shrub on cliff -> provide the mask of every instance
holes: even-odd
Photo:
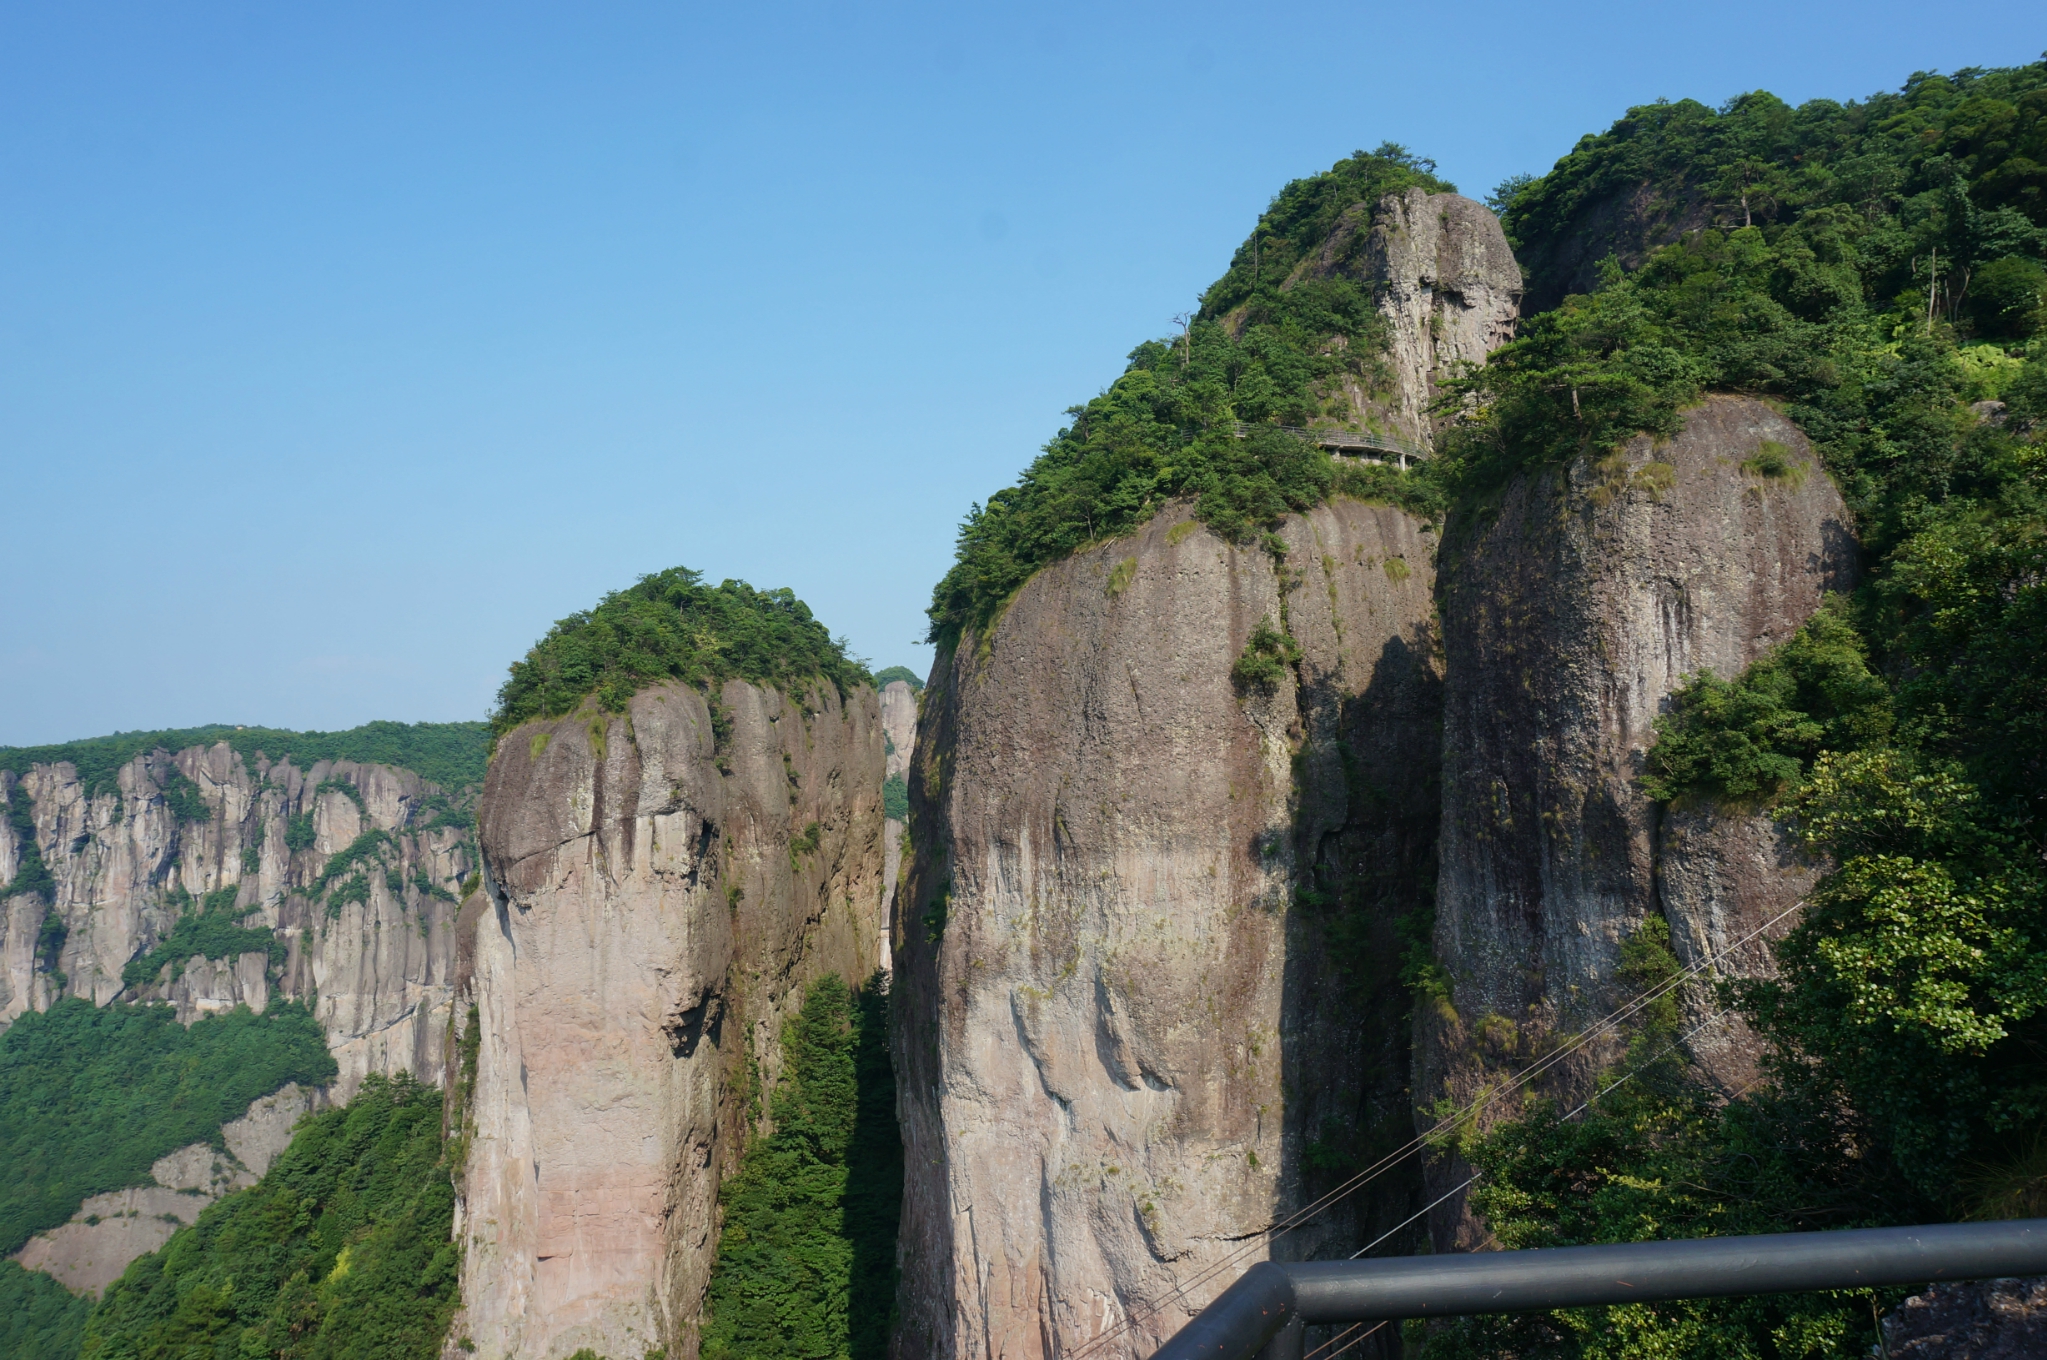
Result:
[[[707,587],[698,572],[679,567],[645,576],[632,586],[606,595],[596,607],[565,617],[510,670],[490,723],[498,735],[532,718],[565,715],[590,696],[608,711],[621,711],[638,690],[667,679],[710,688],[730,678],[771,685],[792,692],[811,680],[828,680],[842,693],[873,678],[787,588],[763,591],[734,579]]]
[[[460,1253],[451,1239],[453,1189],[442,1153],[440,1093],[403,1075],[389,1080],[372,1074],[348,1106],[308,1118],[258,1185],[213,1204],[157,1252],[133,1261],[87,1322],[82,1355],[88,1360],[128,1360],[154,1356],[317,1356],[340,1360],[429,1360],[439,1354],[456,1303]]]
[[[823,977],[807,991],[801,1011],[783,1025],[783,1078],[769,1101],[775,1131],[746,1150],[739,1172],[720,1189],[725,1222],[710,1283],[702,1351],[705,1360],[883,1360],[887,1348],[895,1286],[895,1247],[903,1165],[887,1046],[886,994],[879,975],[856,995],[836,976]]]
[[[934,590],[929,639],[951,647],[965,630],[985,628],[1026,580],[1040,568],[1139,526],[1173,497],[1193,497],[1198,516],[1227,539],[1243,540],[1339,491],[1431,509],[1428,486],[1387,468],[1339,468],[1320,449],[1268,427],[1237,439],[1235,423],[1305,426],[1345,381],[1370,389],[1380,383],[1385,327],[1369,288],[1343,277],[1290,280],[1294,267],[1325,243],[1345,210],[1412,187],[1448,192],[1430,164],[1389,143],[1370,153],[1359,151],[1323,174],[1291,182],[1274,200],[1181,335],[1144,343],[1131,352],[1125,372],[1103,394],[1066,412],[1071,418],[1018,480],[972,509],[958,532],[955,564]],[[1357,232],[1350,246],[1361,249],[1368,234]]]

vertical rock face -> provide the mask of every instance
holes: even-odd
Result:
[[[169,1000],[185,1023],[243,1002],[260,1011],[272,995],[312,999],[340,1068],[334,1096],[344,1101],[366,1073],[408,1071],[424,1082],[442,1081],[451,983],[455,889],[475,867],[467,820],[413,773],[381,765],[321,761],[307,769],[245,758],[223,744],[136,756],[116,772],[115,787],[90,795],[71,764],[39,765],[21,779],[0,771],[0,780],[32,797],[37,844],[55,883],[54,903],[21,894],[7,900],[0,951],[0,1024],[68,995],[103,1005],[119,997]],[[274,970],[266,953],[172,960],[131,990],[122,978],[125,967],[168,935],[181,915],[224,893],[246,926],[275,929],[288,945],[286,962]],[[177,817],[164,790],[188,779],[207,810],[203,820]],[[0,821],[0,875],[11,878],[20,858],[12,829]],[[53,971],[36,949],[53,914],[63,929]],[[352,846],[362,853],[336,868]]]
[[[1432,445],[1434,425],[1428,411],[1443,381],[1467,365],[1476,365],[1511,336],[1520,310],[1521,272],[1497,219],[1484,206],[1455,194],[1430,194],[1418,188],[1348,209],[1316,254],[1301,262],[1286,288],[1303,278],[1350,277],[1370,287],[1387,325],[1386,380],[1379,391],[1352,385],[1329,396],[1341,421],[1385,429],[1425,449]]]
[[[910,783],[917,836],[896,909],[895,1050],[907,1169],[897,1354],[905,1358],[1059,1356],[1126,1319],[1137,1324],[1100,1355],[1144,1355],[1235,1276],[1203,1273],[1247,1244],[1267,1256],[1258,1235],[1384,1138],[1407,1136],[1405,1002],[1394,974],[1393,919],[1416,904],[1432,871],[1439,679],[1431,623],[1432,547],[1416,521],[1389,508],[1342,501],[1285,522],[1285,557],[1226,544],[1173,508],[1136,533],[1041,571],[986,637],[969,636],[937,668],[925,697]],[[1368,1230],[1406,1217],[1415,1186],[1398,1181],[1294,1231],[1270,1250],[1289,1257],[1354,1246]],[[1233,688],[1232,668],[1261,619],[1292,633],[1302,657],[1270,690]]]
[[[1418,1104],[1448,1095],[1462,1102],[1544,1045],[1599,1018],[1621,999],[1614,973],[1619,945],[1651,913],[1667,916],[1680,962],[1699,963],[1793,907],[1814,876],[1768,818],[1701,806],[1661,815],[1637,783],[1656,717],[1686,677],[1705,668],[1731,678],[1810,617],[1826,591],[1851,584],[1855,555],[1840,497],[1797,429],[1769,408],[1748,398],[1714,397],[1688,413],[1683,433],[1663,448],[1643,437],[1609,459],[1530,474],[1507,487],[1496,505],[1452,527],[1444,545],[1442,603],[1447,671],[1437,954],[1453,978],[1452,1003],[1419,1024]],[[1753,1058],[1752,1041],[1732,1020],[1717,1019],[1702,987],[1687,999],[1695,1053],[1713,1077],[1738,1085]],[[1620,1040],[1588,1048],[1556,1076],[1556,1090],[1580,1092],[1588,1072],[1616,1056]],[[1472,1224],[1454,1199],[1433,1220],[1438,1249],[1474,1245]],[[1796,468],[1786,477],[1761,477],[1743,466],[1766,440],[1785,446]],[[1761,938],[1724,963],[1731,972],[1767,966]],[[1437,1171],[1446,1189],[1464,1174],[1448,1166]]]
[[[918,715],[917,694],[907,682],[898,679],[883,687],[880,696],[881,715],[886,741],[885,780],[906,779],[910,768]],[[892,900],[900,872],[903,837],[907,829],[907,820],[890,817],[884,825],[884,902]]]
[[[1481,365],[1491,351],[1512,337],[1522,289],[1522,274],[1497,220],[1485,207],[1461,196],[1411,189],[1403,195],[1386,197],[1375,216],[1365,256],[1368,272],[1379,284],[1379,308],[1391,321],[1389,353],[1398,395],[1397,419],[1403,433],[1427,448],[1433,431],[1427,411],[1439,381],[1465,367]]]
[[[717,741],[705,696],[675,684],[642,691],[622,716],[585,712],[522,726],[500,740],[479,812],[487,887],[463,908],[462,975],[477,1047],[468,1154],[456,1231],[464,1247],[462,1332],[484,1359],[550,1360],[589,1346],[602,1355],[637,1357],[659,1346],[677,1360],[695,1360],[698,1318],[715,1244],[717,1184],[732,1168],[745,1126],[744,1082],[774,1078],[780,1021],[825,972],[861,981],[878,965],[882,873],[882,729],[876,695],[863,688],[842,698],[827,684],[798,697],[731,681],[718,698],[730,734]]]

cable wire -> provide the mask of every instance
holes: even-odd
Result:
[[[1807,905],[1802,898],[1735,941],[1642,992],[1534,1062],[1503,1085],[1483,1090],[1468,1108],[1439,1120],[1434,1126],[1333,1189],[1253,1236],[1239,1248],[1173,1285],[1169,1296],[1148,1308],[1129,1311],[1121,1322],[1086,1342],[1072,1353],[1069,1360],[1082,1360],[1136,1326],[1161,1314],[1176,1301],[1184,1302],[1186,1294],[1341,1201],[1454,1127],[1476,1117],[1496,1100],[1519,1091],[1586,1046],[1617,1028],[1644,1008],[1699,977]],[[1724,1009],[1716,1011],[1692,1033],[1726,1013]]]

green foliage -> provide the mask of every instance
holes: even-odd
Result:
[[[379,865],[386,863],[385,856],[396,848],[391,836],[382,830],[373,829],[360,834],[346,847],[330,857],[309,892],[316,897],[325,892],[338,879],[352,871],[360,878],[363,868],[373,863]]]
[[[803,857],[816,853],[822,843],[820,824],[814,821],[807,824],[803,832],[790,840],[789,853],[792,869],[800,871]]]
[[[254,907],[235,908],[239,888],[233,886],[208,894],[200,911],[179,916],[171,930],[153,949],[129,961],[122,970],[124,988],[136,988],[154,983],[165,964],[171,965],[173,981],[182,974],[186,962],[196,954],[211,959],[226,959],[253,952],[268,953],[272,967],[282,964],[288,952],[284,943],[271,929],[241,926],[240,922]]]
[[[1957,1167],[2015,1135],[2029,1136],[2047,1121],[2047,1078],[2036,1058],[2047,1031],[2047,885],[2038,850],[2037,822],[2019,805],[1994,801],[1956,767],[1910,753],[1879,749],[1821,756],[1793,806],[1807,843],[1835,857],[1838,866],[1811,892],[1805,918],[1778,949],[1781,977],[1741,988],[1747,1008],[1764,1030],[1821,1063],[1877,1127],[1885,1150],[1930,1199],[1951,1194]]]
[[[173,767],[162,777],[162,790],[167,810],[175,821],[182,823],[205,823],[212,821],[213,809],[205,800],[196,782]]]
[[[1240,691],[1269,691],[1290,674],[1290,667],[1300,659],[1299,647],[1289,635],[1273,627],[1267,615],[1253,629],[1242,652],[1232,666],[1232,680]]]
[[[924,685],[923,679],[908,667],[898,665],[889,667],[875,673],[874,678],[875,687],[879,689],[897,680],[905,681],[914,692],[921,692]]]
[[[1530,293],[1545,303],[1567,291],[1572,257],[1557,247],[1598,238],[1596,226],[1619,203],[1648,200],[1652,219],[1671,225],[1700,221],[1723,228],[1781,226],[1819,208],[1841,206],[1874,220],[1894,215],[1910,219],[1919,195],[1959,179],[1966,189],[1971,226],[1979,237],[2024,239],[2026,229],[2047,224],[2047,101],[2040,97],[2047,66],[2038,63],[2010,69],[1917,74],[1900,90],[1845,105],[1818,99],[1793,109],[1765,91],[1742,95],[1716,111],[1692,100],[1635,107],[1605,133],[1586,137],[1542,178],[1517,187],[1502,222],[1522,259],[1537,261]],[[1892,261],[1900,274],[1909,271],[1911,242]],[[1968,242],[1942,239],[1943,253],[1959,255]]]
[[[1733,681],[1722,681],[1708,672],[1699,673],[1673,696],[1673,709],[1656,719],[1657,742],[1651,750],[1643,785],[1653,798],[1667,802],[1690,790],[1727,800],[1753,800],[1772,796],[1788,782],[1797,780],[1821,749],[1844,749],[1883,738],[1892,726],[1890,689],[1868,669],[1864,644],[1838,604],[1821,610],[1792,637]]]
[[[312,815],[307,812],[288,816],[285,831],[285,841],[288,852],[297,853],[311,848],[317,840],[317,833]]]
[[[72,1294],[48,1274],[26,1270],[13,1260],[0,1259],[0,1354],[11,1360],[73,1360],[78,1354],[85,1321],[92,1305],[89,1300]]]
[[[940,884],[939,889],[927,906],[922,916],[922,922],[927,932],[927,942],[935,944],[941,940],[948,922],[951,891],[951,884],[949,880]]]
[[[71,763],[89,797],[118,792],[118,770],[138,755],[159,751],[171,753],[226,741],[240,754],[253,773],[258,756],[310,770],[320,760],[383,764],[408,769],[449,792],[482,783],[490,739],[488,724],[476,722],[410,724],[378,721],[342,732],[303,732],[216,724],[196,728],[126,733],[40,747],[0,749],[0,768],[23,774],[36,765]]]
[[[491,728],[499,735],[532,718],[567,714],[589,695],[606,711],[623,712],[632,695],[650,684],[673,679],[711,690],[727,678],[773,685],[793,694],[811,679],[830,681],[843,695],[849,687],[872,682],[867,672],[788,589],[762,591],[738,580],[705,587],[700,573],[679,567],[642,577],[634,586],[607,594],[596,607],[564,618],[513,667],[499,694]]]
[[[222,1122],[241,1116],[250,1102],[292,1081],[313,1085],[329,1082],[337,1072],[319,1023],[299,1004],[274,1001],[260,1017],[242,1008],[181,1027],[168,1006],[94,1005],[72,997],[44,1012],[23,1013],[0,1038],[0,1167],[0,1254],[13,1252],[35,1233],[64,1221],[91,1195],[148,1182],[151,1163],[179,1146],[216,1139]]]
[[[887,1051],[887,999],[880,974],[854,994],[834,975],[821,979],[807,991],[802,1009],[783,1028],[784,1073],[769,1102],[775,1131],[748,1149],[738,1173],[720,1189],[725,1223],[709,1288],[703,1348],[706,1360],[876,1360],[886,1355],[895,1285],[895,1247],[902,1179],[901,1146],[894,1115],[894,1084]]]
[[[1690,392],[1724,387],[1770,395],[1802,426],[1849,497],[1870,556],[1868,583],[1734,679],[1694,676],[1659,723],[1643,784],[1656,797],[1770,801],[1827,869],[1777,953],[1778,975],[1724,991],[1767,1044],[1764,1085],[1724,1102],[1684,1065],[1668,1013],[1651,1018],[1629,1061],[1645,1069],[1575,1119],[1541,1105],[1460,1147],[1482,1178],[1472,1200],[1505,1247],[1908,1222],[2020,1211],[2047,1201],[2047,1082],[2037,1057],[2047,1043],[2047,664],[2047,373],[2036,330],[2025,304],[2047,239],[2038,155],[2047,85],[2047,65],[1915,79],[1898,96],[1796,109],[1750,95],[1716,114],[1693,104],[1638,111],[1515,196],[1509,222],[1539,259],[1614,187],[1743,208],[1753,226],[1700,230],[1547,314],[1457,394],[1477,404],[1439,468],[1448,494],[1477,495],[1514,470],[1609,448],[1633,431],[1667,432]],[[1710,1301],[1453,1323],[1428,1339],[1430,1356],[1862,1355],[1873,1343],[1867,1294]],[[1790,451],[1760,446],[1743,463],[1760,496],[1804,474]],[[1630,941],[1622,980],[1631,992],[1667,967]],[[1966,403],[1997,392],[2009,403],[2006,423],[1979,423]],[[1988,280],[1973,301],[1963,280]]]
[[[1980,476],[1979,451],[1958,440],[1954,401],[1966,379],[1955,348],[1973,332],[2016,343],[2036,324],[2021,303],[2047,244],[2047,208],[2017,174],[2028,161],[2001,141],[1972,143],[1985,109],[2002,107],[2037,139],[2047,98],[2047,63],[2004,71],[1916,78],[1903,92],[1845,106],[1818,101],[1793,111],[1766,95],[1745,96],[1718,114],[1692,103],[1638,109],[1518,194],[1507,223],[1521,245],[1539,256],[1571,238],[1624,185],[1634,194],[1652,172],[1665,202],[1707,205],[1718,223],[1650,254],[1632,275],[1608,261],[1599,289],[1536,316],[1484,369],[1453,385],[1449,404],[1475,408],[1428,471],[1450,495],[1481,493],[1520,468],[1611,450],[1635,434],[1670,435],[1684,406],[1708,389],[1778,396],[1818,446],[1876,547],[1893,545],[1916,506],[1941,500]],[[1984,319],[1993,300],[1971,291],[1980,277],[1997,291],[1994,325]],[[1747,193],[1749,222],[1733,206]]]
[[[883,809],[886,820],[908,821],[909,810],[906,778],[902,773],[888,775],[883,784]]]
[[[13,878],[0,893],[0,898],[22,895],[40,896],[46,903],[54,903],[55,882],[42,856],[33,814],[33,799],[18,780],[6,796],[6,815],[17,849],[17,871]]]
[[[310,1117],[257,1186],[214,1203],[159,1251],[132,1263],[87,1323],[82,1354],[88,1360],[142,1360],[146,1357],[287,1356],[345,1360],[428,1360],[437,1355],[457,1302],[458,1248],[450,1239],[454,1193],[442,1154],[440,1093],[403,1075],[391,1080],[372,1074],[348,1107]]]
[[[1438,507],[1431,486],[1388,468],[1339,467],[1321,450],[1270,425],[1304,426],[1333,406],[1346,381],[1372,390],[1381,384],[1384,325],[1370,290],[1340,272],[1368,239],[1368,221],[1359,221],[1333,276],[1319,277],[1319,252],[1346,212],[1368,212],[1384,195],[1414,187],[1446,189],[1427,163],[1390,144],[1283,188],[1180,336],[1146,343],[1131,352],[1125,373],[1097,398],[1067,411],[1071,418],[1018,481],[972,509],[958,532],[955,564],[934,591],[929,639],[952,647],[966,629],[985,629],[1032,573],[1087,546],[1130,532],[1174,497],[1194,497],[1197,515],[1223,538],[1242,542],[1337,493],[1390,500],[1427,513]],[[1236,422],[1264,426],[1239,439]]]

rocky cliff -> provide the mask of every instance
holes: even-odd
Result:
[[[1654,913],[1667,917],[1679,962],[1691,967],[1775,921],[1775,927],[1720,962],[1724,972],[1753,972],[1769,967],[1767,946],[1816,874],[1766,815],[1703,805],[1660,810],[1638,784],[1654,721],[1685,677],[1705,669],[1730,678],[1801,626],[1829,591],[1851,585],[1856,559],[1841,498],[1796,427],[1769,407],[1747,398],[1713,397],[1687,413],[1682,434],[1662,447],[1643,436],[1610,457],[1526,475],[1451,526],[1445,537],[1441,599],[1447,677],[1436,952],[1451,977],[1451,999],[1420,1017],[1417,1103],[1471,1100],[1484,1084],[1604,1014],[1624,996],[1615,974],[1620,943]],[[1736,1020],[1718,1015],[1704,986],[1685,996],[1692,1048],[1707,1074],[1733,1090],[1752,1076],[1753,1044]],[[1589,1047],[1555,1074],[1549,1089],[1582,1095],[1588,1074],[1617,1055],[1623,1035]],[[1476,1228],[1453,1197],[1433,1217],[1437,1249],[1478,1245]],[[1467,1174],[1452,1164],[1431,1173],[1443,1191]],[[1781,459],[1756,459],[1765,440],[1782,447]]]
[[[1406,1136],[1404,1004],[1390,968],[1394,921],[1425,882],[1433,823],[1438,666],[1431,625],[1432,545],[1415,520],[1390,508],[1343,500],[1285,523],[1285,555],[1222,543],[1178,506],[1130,538],[1083,553],[1034,577],[989,636],[968,639],[938,667],[925,697],[911,785],[918,839],[896,912],[898,1077],[907,1166],[899,1356],[1013,1357],[1058,1355],[1128,1317],[1139,1324],[1111,1354],[1145,1354],[1231,1278],[1195,1279],[1380,1140]],[[1413,1186],[1401,1183],[1294,1232],[1276,1250],[1303,1256],[1402,1217]],[[1299,665],[1268,691],[1234,689],[1232,666],[1260,621],[1287,626],[1300,648]]]
[[[1385,384],[1374,392],[1350,383],[1336,404],[1345,420],[1385,428],[1425,449],[1431,446],[1437,421],[1430,412],[1443,380],[1477,364],[1513,335],[1522,291],[1522,274],[1496,218],[1485,207],[1462,196],[1414,188],[1371,205],[1358,204],[1345,213],[1320,250],[1302,261],[1288,281],[1289,288],[1302,279],[1350,275],[1369,285],[1386,326]]]
[[[908,682],[896,680],[884,686],[879,695],[885,739],[884,785],[907,779],[914,745],[918,713],[917,693]],[[907,817],[890,816],[886,819],[884,833],[884,902],[892,901],[900,872]],[[884,951],[887,947],[887,935],[884,931]]]
[[[140,754],[120,765],[106,787],[89,791],[70,761],[34,765],[21,777],[0,770],[0,789],[31,800],[34,838],[54,885],[50,897],[20,893],[5,902],[5,939],[0,944],[0,1024],[69,995],[103,1005],[119,997],[169,1000],[185,1021],[244,1002],[261,1011],[273,993],[313,1001],[341,1070],[333,1095],[343,1101],[366,1073],[409,1071],[423,1081],[442,1081],[453,957],[452,934],[456,889],[475,867],[468,817],[414,773],[384,765],[321,761],[306,768],[244,756],[225,743]],[[287,948],[280,964],[264,950],[211,959],[201,952],[161,960],[147,978],[124,982],[124,970],[162,945],[181,917],[225,911],[240,925],[274,932]],[[16,832],[0,821],[0,880],[12,881],[23,854]]]
[[[1134,533],[1039,571],[989,628],[963,636],[926,691],[910,781],[915,847],[896,901],[898,1081],[907,1160],[898,1356],[1056,1356],[1114,1329],[1107,1355],[1144,1355],[1233,1277],[1227,1261],[1348,1252],[1388,1234],[1391,1250],[1418,1203],[1419,1173],[1402,1170],[1269,1242],[1263,1236],[1288,1213],[1408,1138],[1409,1002],[1398,980],[1399,923],[1418,924],[1434,876],[1440,668],[1433,618],[1434,543],[1422,524],[1398,510],[1341,499],[1287,521],[1257,548],[1217,539],[1179,502]],[[1368,283],[1385,326],[1384,384],[1326,392],[1324,408],[1428,443],[1439,384],[1510,335],[1521,279],[1495,219],[1468,199],[1416,190],[1351,208],[1287,282],[1338,274]],[[1266,674],[1236,665],[1258,636]]]
[[[717,693],[718,720],[700,691],[673,683],[644,690],[617,716],[590,709],[517,727],[500,740],[479,809],[485,888],[462,907],[460,975],[477,1055],[456,1234],[464,1249],[464,1315],[455,1325],[480,1357],[552,1360],[585,1347],[619,1358],[662,1347],[673,1360],[695,1360],[701,1304],[716,1242],[718,1183],[733,1167],[759,1093],[779,1069],[779,1027],[810,981],[828,972],[863,980],[880,960],[883,730],[877,696],[864,686],[842,697],[827,683],[794,696],[732,680]]]

